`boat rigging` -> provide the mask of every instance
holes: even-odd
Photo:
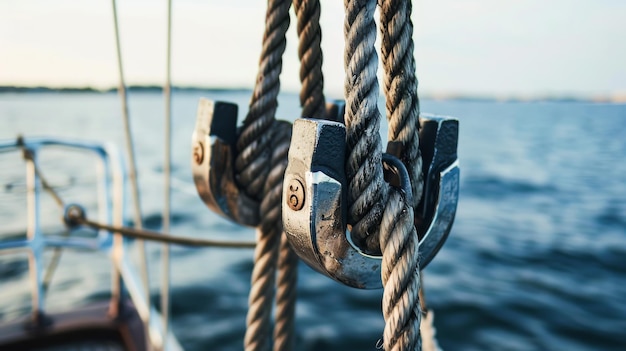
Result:
[[[4,147],[22,149],[31,177],[33,206],[41,189],[51,194],[64,213],[64,221],[70,230],[80,226],[91,227],[113,238],[112,258],[118,277],[114,279],[110,315],[120,315],[124,283],[134,300],[139,301],[138,314],[144,322],[148,348],[167,349],[169,309],[169,244],[255,248],[244,349],[285,351],[294,349],[295,297],[298,257],[320,273],[355,288],[383,288],[382,312],[386,323],[379,346],[387,350],[417,350],[422,348],[421,328],[432,339],[432,317],[427,316],[423,302],[421,270],[432,260],[450,233],[458,199],[459,173],[457,156],[458,124],[457,119],[420,114],[415,67],[411,1],[384,0],[380,3],[381,49],[389,140],[384,154],[379,132],[381,115],[378,109],[378,58],[374,44],[378,33],[374,17],[377,2],[369,0],[345,0],[345,101],[325,102],[319,0],[269,0],[256,82],[242,126],[237,125],[238,106],[227,102],[200,100],[192,142],[191,163],[198,194],[211,210],[239,224],[256,228],[256,242],[225,241],[169,236],[171,166],[171,0],[168,0],[167,63],[164,87],[165,133],[163,232],[146,231],[142,227],[137,170],[129,116],[115,0],[112,0],[119,74],[119,93],[122,104],[135,228],[123,227],[121,207],[104,221],[89,219],[81,205],[66,204],[47,182],[37,163],[36,153],[43,145],[64,143],[20,138]],[[275,119],[291,5],[296,13],[299,46],[302,115],[294,124]],[[163,242],[161,301],[162,323],[157,337],[152,331],[148,273],[143,239]],[[123,256],[123,235],[138,238],[142,289],[129,274]],[[27,241],[0,245],[0,250],[26,246],[39,256],[45,246],[90,246],[70,238],[60,242],[44,239],[34,231]],[[43,327],[41,260],[34,258],[33,322]],[[101,153],[107,167],[111,153],[95,145],[73,145]],[[123,193],[118,174],[114,193],[118,204]],[[427,339],[424,349],[435,349],[436,341]]]

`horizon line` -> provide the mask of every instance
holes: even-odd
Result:
[[[621,104],[626,102],[626,93],[604,94],[585,94],[563,93],[559,94],[555,93],[533,94],[505,94],[501,95],[493,94],[446,92],[426,92],[419,94],[420,99],[431,100],[455,100],[478,101],[515,102],[539,102],[543,101],[568,102],[613,103]],[[120,88],[115,86],[106,88],[99,88],[92,86],[64,86],[28,85],[0,85],[0,93],[104,93],[117,93]],[[249,87],[224,87],[185,85],[172,85],[172,90],[182,91],[241,92],[254,90]],[[162,92],[164,86],[156,84],[134,84],[125,86],[127,90],[149,92]],[[299,92],[286,89],[282,92],[289,94],[298,94]]]

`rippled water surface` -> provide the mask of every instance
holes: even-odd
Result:
[[[439,343],[446,350],[626,350],[626,106],[576,103],[516,103],[424,100],[422,111],[455,116],[460,120],[461,195],[455,225],[447,243],[424,273],[427,302],[434,311]],[[252,250],[172,248],[172,329],[187,350],[240,350],[243,338],[252,259]],[[380,310],[381,290],[363,291],[344,287],[301,265],[298,289],[297,322],[298,350],[374,350],[384,324]],[[113,94],[46,94],[0,94],[0,139],[15,137],[18,133],[113,141],[123,148],[124,142],[118,97]],[[174,180],[172,233],[252,240],[254,233],[212,215],[194,193],[189,168],[190,137],[194,124],[198,96],[239,102],[244,111],[249,92],[223,92],[195,93],[174,93],[173,168]],[[146,227],[159,228],[162,203],[163,103],[160,94],[134,93],[130,98]],[[54,311],[106,296],[110,282],[110,267],[105,256],[79,252],[64,252],[46,303]],[[93,207],[94,168],[87,157],[52,151],[42,156],[43,170],[65,198]],[[0,236],[22,235],[25,229],[24,169],[18,154],[0,154]],[[23,255],[0,256],[0,319],[8,320],[26,313],[29,307],[27,263]],[[53,201],[44,198],[43,227],[53,233],[62,231]],[[278,117],[293,120],[299,113],[297,95],[284,95],[281,100]],[[153,299],[158,300],[159,245],[149,245]]]

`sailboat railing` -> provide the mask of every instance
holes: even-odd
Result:
[[[39,155],[41,150],[45,148],[65,149],[87,153],[93,156],[97,171],[97,213],[100,222],[115,226],[123,226],[126,222],[126,199],[128,173],[122,153],[112,144],[103,144],[85,141],[69,140],[54,138],[18,138],[10,140],[0,141],[0,154],[21,151],[29,155],[25,157],[26,169],[27,223],[26,238],[9,239],[0,241],[0,255],[25,251],[28,256],[32,303],[31,310],[34,324],[46,314],[45,302],[44,261],[44,249],[50,248],[76,249],[108,253],[112,263],[112,282],[111,295],[114,300],[129,295],[148,332],[151,344],[158,349],[174,350],[182,348],[169,332],[165,338],[164,326],[157,312],[153,309],[145,298],[150,288],[143,284],[139,273],[126,252],[131,244],[120,235],[103,230],[98,231],[95,238],[71,237],[72,228],[68,228],[70,235],[66,237],[45,235],[41,225],[42,181],[39,171]]]

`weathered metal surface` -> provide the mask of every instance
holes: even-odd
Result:
[[[368,254],[355,245],[346,231],[347,206],[346,200],[347,182],[344,172],[345,150],[345,127],[342,123],[313,119],[298,119],[294,124],[293,135],[289,153],[289,163],[286,171],[283,192],[283,201],[287,204],[294,191],[289,186],[297,182],[304,186],[304,201],[301,208],[296,210],[291,206],[283,206],[283,218],[284,228],[293,248],[305,262],[318,271],[342,283],[353,287],[370,289],[382,287],[380,275],[381,257]],[[425,267],[433,258],[446,240],[453,223],[458,199],[459,171],[456,153],[458,134],[458,120],[446,117],[427,116],[421,119],[422,127],[420,134],[422,152],[424,156],[423,167],[426,180],[422,200],[416,212],[416,225],[420,239],[421,268]],[[396,176],[394,182],[403,189],[407,187],[406,178]],[[389,159],[386,168],[398,171],[398,165],[391,167]],[[410,195],[410,188],[405,191]]]
[[[195,128],[192,138],[192,166],[193,178],[199,195],[205,204],[216,213],[241,224],[253,227],[259,225],[259,202],[246,195],[239,187],[235,180],[234,167],[234,161],[236,156],[237,118],[238,109],[236,105],[231,103],[201,99],[198,108]]]

